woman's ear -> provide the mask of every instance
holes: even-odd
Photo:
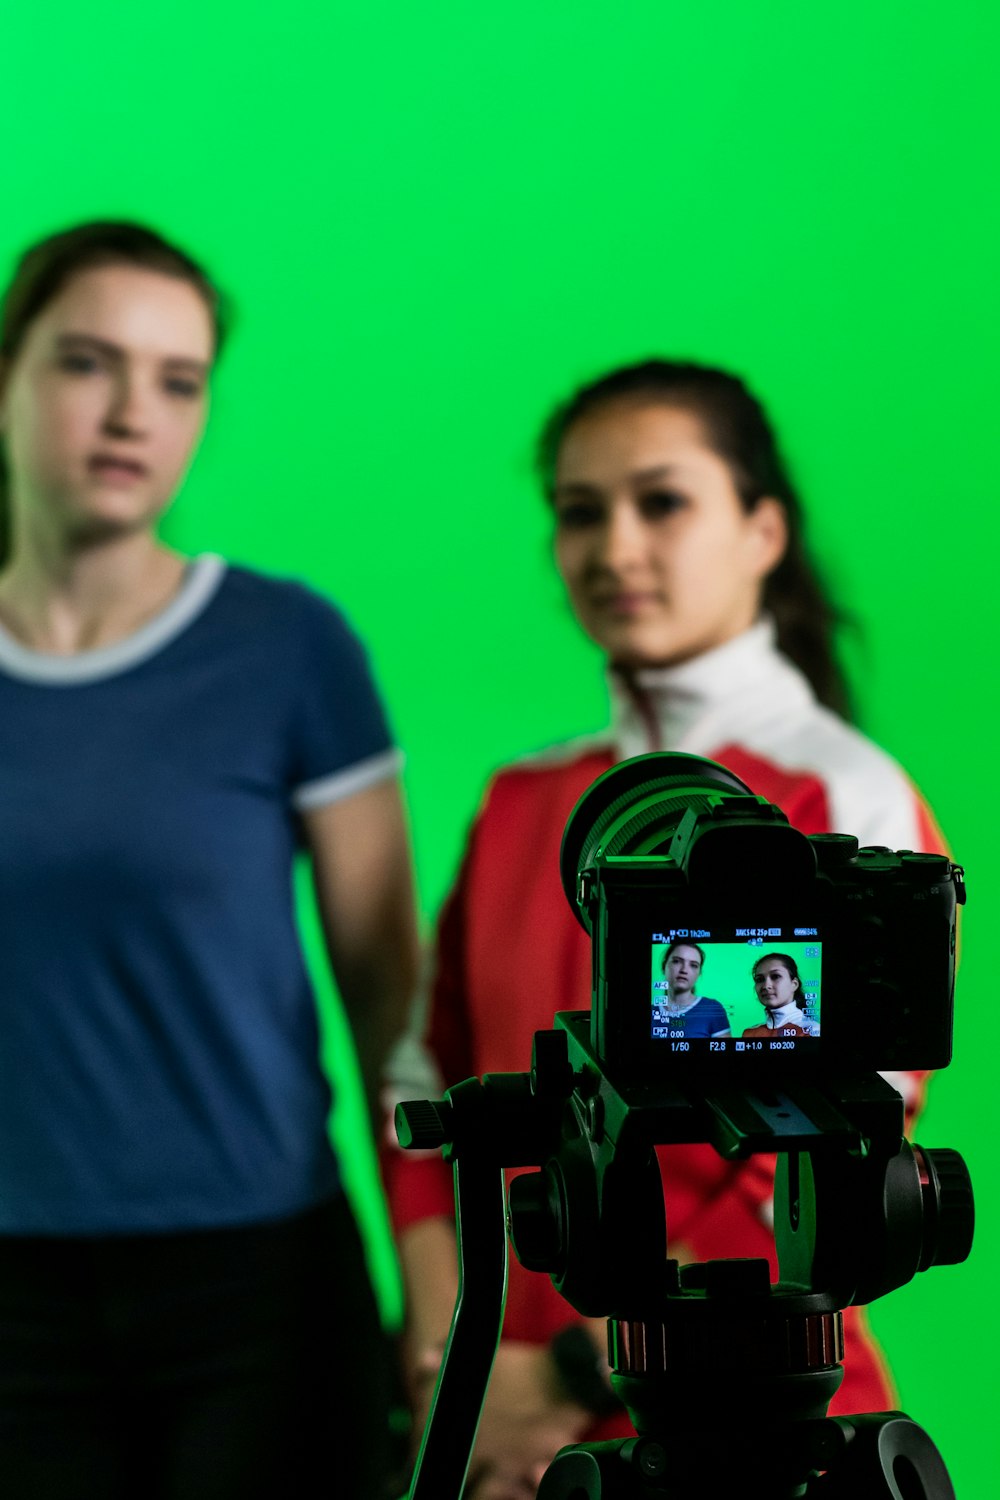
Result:
[[[770,574],[782,559],[788,547],[788,524],[784,505],[777,498],[766,496],[760,499],[748,516],[749,530],[756,576],[762,580]]]

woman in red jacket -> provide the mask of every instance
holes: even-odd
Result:
[[[850,831],[864,843],[937,852],[942,846],[931,819],[898,765],[845,721],[846,692],[829,640],[835,616],[804,550],[800,505],[764,411],[738,378],[700,365],[655,360],[615,371],[585,387],[554,413],[540,440],[540,466],[553,515],[556,561],[580,626],[607,653],[614,720],[609,733],[506,768],[492,780],[471,834],[459,877],[441,918],[427,1037],[437,1076],[397,1072],[398,1097],[420,1097],[475,1073],[526,1068],[534,1029],[549,1025],[553,1011],[586,1007],[590,994],[590,951],[560,886],[558,854],[564,823],[576,800],[598,774],[620,759],[658,748],[695,753],[721,762],[773,803],[803,832]],[[477,1446],[478,1496],[499,1500],[533,1493],[540,1473],[561,1443],[627,1429],[620,1418],[603,1419],[606,1398],[599,1376],[601,1331],[596,1331],[589,1371],[563,1330],[580,1321],[545,1277],[512,1264],[505,1327]],[[670,1252],[683,1260],[773,1255],[770,1169],[760,1161],[725,1163],[708,1145],[675,1146],[662,1152]],[[456,1281],[450,1173],[437,1156],[418,1161],[395,1152],[387,1168],[409,1300],[409,1360],[418,1391],[432,1381],[452,1310]],[[876,1410],[892,1405],[890,1385],[859,1313],[849,1312],[847,1372],[834,1410]],[[920,1080],[902,1075],[893,1080],[914,1106]]]

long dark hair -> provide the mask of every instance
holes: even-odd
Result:
[[[551,497],[558,452],[569,428],[586,415],[612,402],[658,403],[686,409],[702,421],[710,447],[728,464],[744,510],[750,513],[764,496],[776,498],[784,508],[788,533],[787,551],[763,583],[762,604],[775,620],[778,647],[803,671],[821,702],[850,718],[849,691],[833,647],[833,629],[849,619],[831,600],[805,547],[803,507],[765,411],[741,379],[723,370],[693,362],[651,359],[614,370],[580,388],[552,413],[541,432],[537,449],[538,468],[547,494]]]
[[[33,322],[75,274],[98,266],[124,264],[162,273],[188,282],[202,297],[211,315],[214,331],[214,355],[218,358],[232,319],[227,299],[201,266],[184,251],[147,226],[123,220],[98,220],[77,225],[49,236],[28,248],[21,256],[0,305],[0,376],[5,375],[20,349]],[[10,544],[6,461],[0,443],[0,567],[6,562]]]

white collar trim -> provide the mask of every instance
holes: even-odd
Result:
[[[192,623],[203,611],[216,593],[226,570],[225,559],[215,554],[205,553],[193,559],[186,570],[179,590],[159,613],[130,635],[109,645],[79,652],[68,656],[34,650],[25,646],[0,626],[0,670],[21,680],[48,685],[76,685],[115,676],[155,655]]]
[[[787,722],[814,704],[814,695],[802,673],[777,651],[774,622],[767,615],[739,635],[706,653],[676,666],[643,669],[631,675],[612,669],[609,674],[617,743],[622,759],[660,749],[704,755],[734,739],[744,742],[759,724],[771,724],[779,713]]]

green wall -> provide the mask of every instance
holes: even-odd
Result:
[[[991,932],[1000,889],[992,856],[996,711],[995,348],[997,344],[995,38],[985,4],[850,0],[835,7],[725,0],[710,6],[513,0],[492,9],[446,0],[425,7],[175,2],[166,10],[112,0],[93,9],[54,0],[44,8],[6,6],[2,31],[4,182],[0,261],[46,230],[101,213],[146,217],[202,254],[238,300],[240,323],[218,379],[213,426],[168,530],[173,542],[303,577],[342,601],[369,643],[404,747],[424,910],[439,905],[488,769],[522,751],[602,723],[606,709],[598,658],[574,631],[549,563],[547,524],[530,475],[531,437],[551,402],[588,373],[654,351],[718,360],[748,374],[772,408],[811,506],[813,542],[833,585],[864,626],[844,642],[865,727],[902,760],[929,796],[970,878],[955,1066],[935,1082],[921,1137],[965,1151],[980,1186],[980,1232],[968,1266],[931,1272],[875,1310],[908,1409],[935,1433],[965,1496],[997,1455],[986,1360],[1000,1333],[988,1279],[997,1263],[996,1167],[986,1138],[993,1082]],[[361,1155],[351,1155],[389,1313],[395,1305],[391,1267]],[[349,1110],[338,1127],[349,1146],[357,1130]]]

